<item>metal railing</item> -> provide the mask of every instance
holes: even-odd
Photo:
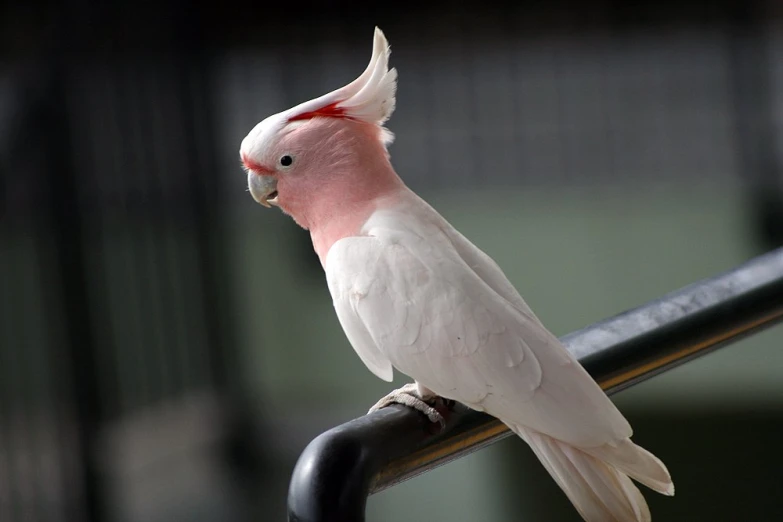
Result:
[[[756,258],[728,272],[691,285],[649,303],[566,336],[561,340],[609,395],[783,320],[783,248]],[[320,435],[309,444],[300,457],[292,475],[288,499],[289,520],[299,522],[360,522],[365,520],[365,507],[368,496],[512,435],[507,427],[492,417],[457,404],[447,420],[446,427],[440,432],[422,415],[411,409],[395,405],[336,427]]]

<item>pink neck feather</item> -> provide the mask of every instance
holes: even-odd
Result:
[[[318,219],[316,225],[311,225],[310,232],[314,248],[322,264],[325,264],[327,254],[334,243],[346,237],[356,236],[360,235],[363,226],[375,210],[392,206],[401,198],[401,189],[392,189],[379,194],[367,195],[371,198],[361,203],[354,203],[345,206],[343,212],[324,219]]]

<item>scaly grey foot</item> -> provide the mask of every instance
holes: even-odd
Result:
[[[368,412],[368,414],[394,403],[402,404],[425,414],[431,422],[440,424],[441,428],[445,427],[445,418],[435,409],[424,401],[437,398],[438,396],[417,383],[410,383],[399,389],[393,391],[376,403]]]

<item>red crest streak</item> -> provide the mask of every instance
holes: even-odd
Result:
[[[324,117],[345,118],[349,118],[346,114],[345,109],[336,106],[339,102],[334,102],[334,103],[327,105],[316,110],[299,114],[289,118],[288,122],[310,119],[319,116]]]

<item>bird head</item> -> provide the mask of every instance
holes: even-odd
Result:
[[[394,111],[397,71],[388,67],[390,48],[382,31],[376,27],[370,63],[361,75],[346,86],[268,117],[256,125],[241,142],[240,157],[247,174],[249,190],[255,201],[265,206],[278,206],[305,228],[309,228],[313,206],[335,210],[350,202],[351,198],[367,198],[380,186],[370,173],[375,172],[378,162],[389,162],[386,148],[393,140],[393,134],[382,126]]]

